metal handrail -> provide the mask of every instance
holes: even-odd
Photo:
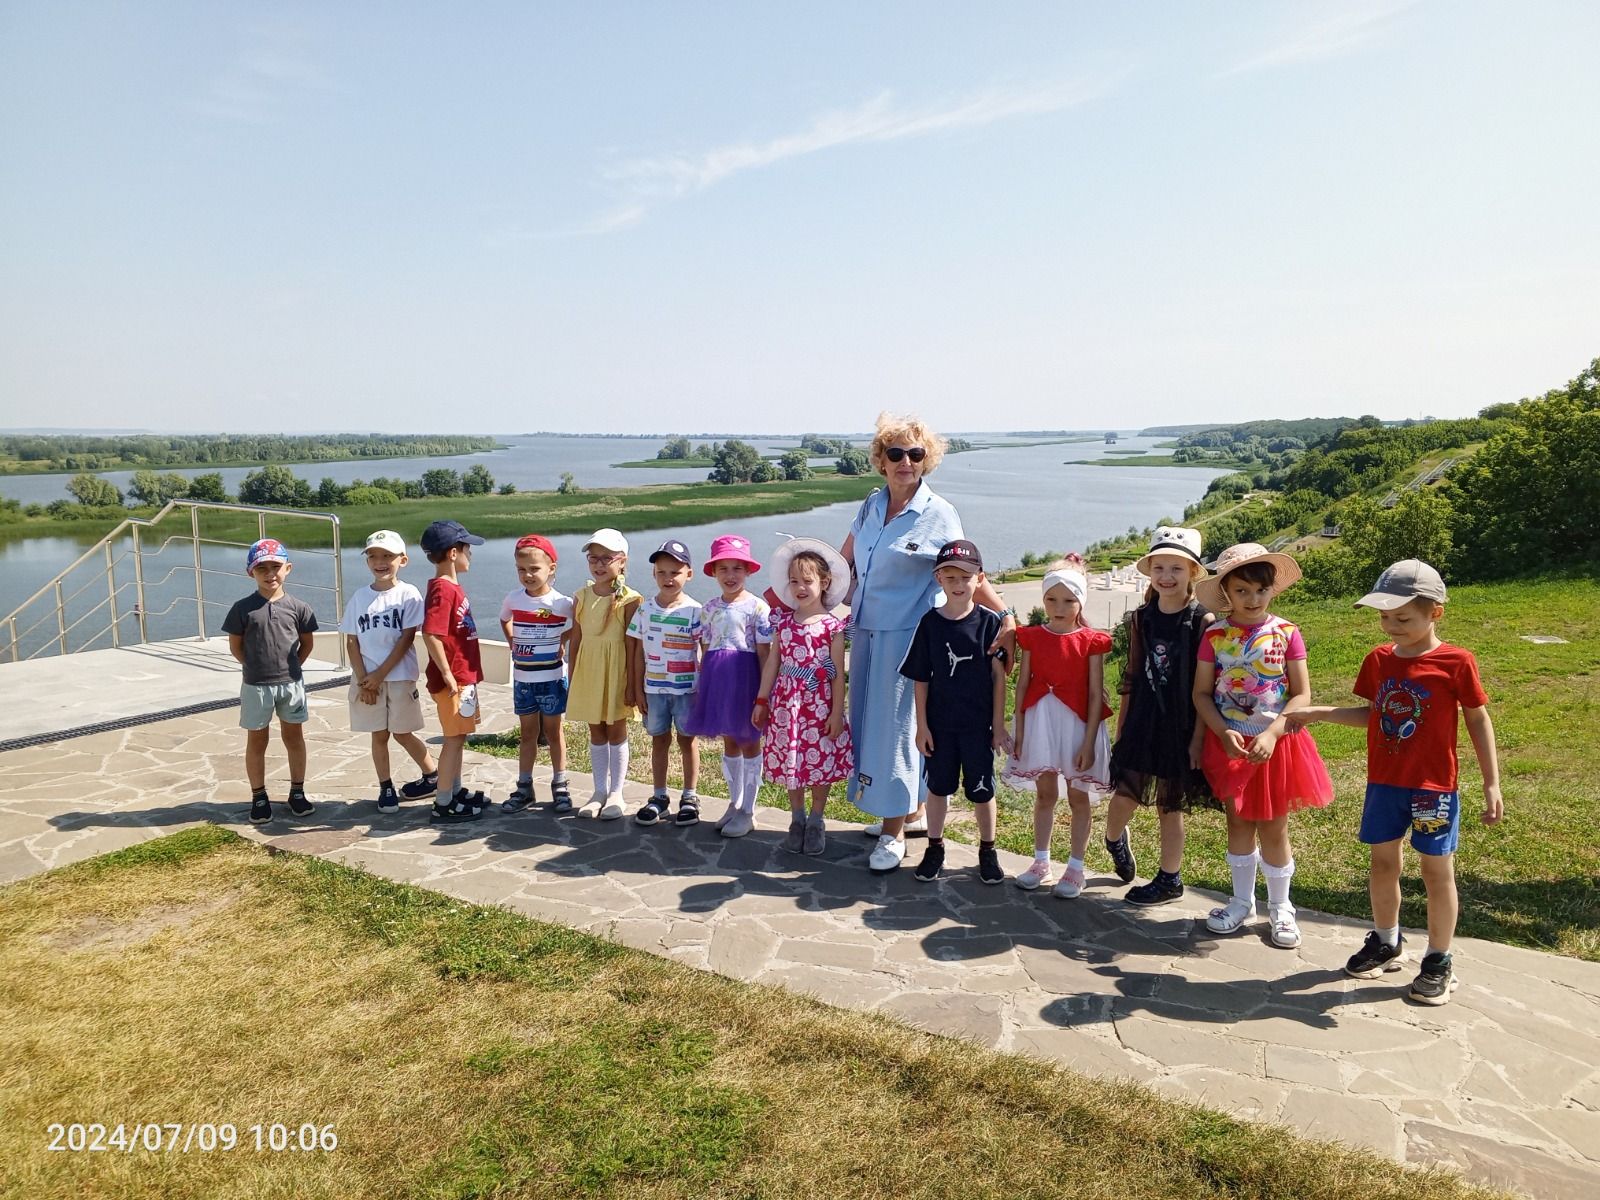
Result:
[[[176,499],[167,501],[151,518],[128,517],[1,619],[11,662],[33,657],[54,643],[61,655],[72,652],[67,636],[91,617],[109,607],[109,623],[76,649],[88,648],[109,630],[114,647],[122,644],[118,594],[132,585],[141,644],[150,642],[148,618],[167,614],[181,602],[195,602],[196,636],[205,639],[205,606],[224,607],[220,602],[205,598],[204,575],[232,575],[203,565],[202,545],[245,547],[248,543],[201,536],[199,517],[200,509],[254,513],[259,537],[266,537],[269,517],[321,520],[330,523],[332,534],[333,585],[302,584],[315,591],[333,591],[337,611],[342,612],[344,601],[340,519],[336,514],[298,509],[283,509],[230,503]],[[193,549],[192,567],[173,567],[153,586],[145,577],[143,531],[153,528],[177,510],[189,510],[189,531],[165,538],[153,552],[159,555],[175,542],[191,542]],[[146,588],[162,586],[182,569],[192,573],[195,595],[177,597],[156,614],[146,608]],[[67,605],[104,579],[106,597],[68,623]],[[91,580],[69,593],[64,588],[68,576],[99,554],[104,562]],[[22,640],[54,617],[55,634],[24,657]],[[26,610],[49,595],[52,607],[22,629],[18,624]],[[131,557],[135,576],[131,585],[117,583],[116,566]],[[133,549],[118,553],[117,543],[131,531]],[[340,666],[346,665],[345,640],[337,639]]]

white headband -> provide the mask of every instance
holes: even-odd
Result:
[[[1081,605],[1086,602],[1087,583],[1083,573],[1067,570],[1055,570],[1046,574],[1043,579],[1041,597],[1056,585],[1064,586],[1073,594]]]

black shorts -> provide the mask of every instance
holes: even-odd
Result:
[[[985,728],[960,731],[931,730],[935,751],[924,759],[924,776],[930,795],[952,797],[963,780],[966,799],[976,804],[996,799],[994,760],[991,729]]]

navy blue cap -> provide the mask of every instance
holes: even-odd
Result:
[[[648,561],[653,564],[660,557],[667,556],[685,565],[693,567],[688,549],[685,544],[676,539],[667,539],[650,556]]]
[[[440,520],[430,524],[420,537],[420,546],[426,555],[445,551],[459,544],[480,545],[484,544],[485,539],[470,533],[463,525],[453,520]]]
[[[945,544],[939,551],[935,560],[934,570],[947,566],[959,567],[971,574],[977,574],[983,571],[982,559],[977,547],[973,542],[963,539],[956,539]]]

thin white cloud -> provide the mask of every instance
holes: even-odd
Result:
[[[310,37],[305,30],[281,28],[254,28],[246,32],[246,44],[235,61],[213,78],[192,106],[198,113],[215,119],[254,125],[268,125],[279,119],[294,99],[308,92],[332,90],[329,80],[310,52]]]
[[[1244,73],[1288,67],[1302,63],[1325,61],[1353,53],[1378,43],[1387,32],[1395,17],[1413,5],[1417,0],[1397,0],[1397,2],[1363,5],[1306,26],[1266,50],[1218,73],[1217,79]]]
[[[620,200],[611,208],[574,229],[539,236],[599,235],[637,225],[655,205],[698,194],[736,175],[847,145],[881,143],[986,126],[997,122],[1051,114],[1076,107],[1107,94],[1116,81],[1112,76],[1061,81],[1029,87],[989,89],[940,106],[917,109],[898,107],[888,91],[855,108],[822,113],[802,130],[765,140],[733,143],[694,153],[638,157],[620,161],[602,171],[605,182],[619,193]]]

